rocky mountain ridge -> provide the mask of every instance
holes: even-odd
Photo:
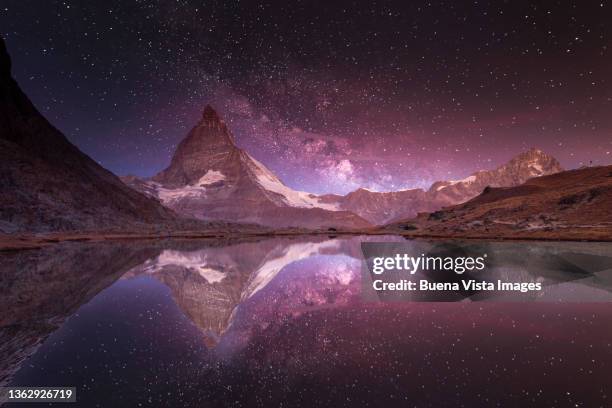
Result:
[[[175,221],[175,214],[154,200],[129,188],[116,176],[99,165],[67,140],[65,136],[45,119],[22,91],[11,75],[11,61],[3,39],[0,37],[0,233],[64,231],[71,230],[94,230],[131,229],[150,228]]]
[[[552,174],[563,170],[558,161],[540,150],[535,148],[518,155],[505,164],[495,169],[478,171],[461,180],[435,182],[428,190],[418,189],[410,189],[391,192],[374,192],[362,188],[354,191],[344,196],[332,195],[324,196],[323,201],[329,204],[334,204],[339,208],[353,212],[373,223],[380,225],[406,218],[411,218],[422,212],[430,212],[438,210],[446,206],[459,204],[468,200],[479,194],[487,187],[509,187],[521,184],[531,178]]]
[[[479,195],[467,202],[428,214],[422,214],[416,218],[399,221],[384,227],[389,231],[408,231],[412,234],[458,237],[525,238],[611,240],[612,235],[612,166],[596,166],[567,171],[530,179],[518,186],[508,187],[488,187]]]

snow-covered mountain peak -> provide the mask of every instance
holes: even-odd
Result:
[[[206,106],[200,121],[179,144],[169,166],[149,180],[125,179],[126,183],[142,192],[154,196],[179,214],[207,220],[227,220],[283,227],[312,227],[316,228],[369,227],[369,223],[362,218],[348,211],[340,209],[338,203],[301,191],[297,191],[287,186],[266,166],[235,145],[230,131],[212,107]]]

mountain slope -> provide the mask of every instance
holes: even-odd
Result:
[[[390,224],[385,228],[390,231],[417,228],[413,233],[418,234],[450,236],[509,237],[553,238],[560,239],[597,239],[612,240],[612,166],[602,166],[568,171],[531,179],[519,186],[506,188],[486,188],[480,195],[465,203],[447,208],[430,214],[424,214],[416,219]]]
[[[127,187],[115,176],[81,152],[73,145],[39,113],[11,76],[11,61],[3,41],[0,37],[0,232],[72,230],[101,230],[141,227],[149,224],[174,220],[174,214],[155,201]]]
[[[428,192],[436,202],[442,203],[442,205],[452,205],[467,201],[482,192],[485,187],[508,187],[520,185],[530,178],[553,174],[563,170],[558,161],[540,150],[533,148],[514,157],[507,163],[493,170],[485,171],[479,171],[462,180],[447,182],[438,182],[433,184]]]
[[[364,189],[359,189],[344,196],[324,196],[327,203],[337,205],[338,208],[353,212],[374,223],[380,225],[402,219],[414,217],[421,212],[431,212],[446,206],[462,203],[480,194],[485,187],[506,187],[519,185],[531,178],[555,173],[563,170],[557,160],[537,149],[532,149],[515,157],[506,164],[493,170],[477,172],[462,180],[452,181],[440,181],[433,184],[429,190],[415,189],[402,190],[394,192],[375,192]]]
[[[235,145],[233,137],[226,125],[211,107],[207,105],[199,122],[179,144],[168,168],[148,180],[129,176],[121,179],[131,187],[159,199],[163,204],[181,214],[204,220],[222,220],[255,223],[273,227],[338,228],[362,228],[371,226],[367,221],[347,211],[339,211],[335,205],[322,202],[316,195],[294,190],[286,186],[267,168]]]

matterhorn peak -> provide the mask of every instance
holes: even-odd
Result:
[[[231,141],[232,138],[229,131],[225,123],[220,116],[213,107],[208,103],[203,110],[202,117],[197,126],[201,128],[207,128],[220,131],[221,134],[227,134]]]
[[[210,171],[217,171],[231,165],[238,155],[239,151],[235,144],[233,136],[220,116],[211,105],[206,105],[203,111],[201,119],[196,125],[179,144],[172,159],[170,166],[153,177],[154,181],[172,185],[189,185],[196,182]],[[229,170],[225,169],[222,173],[227,176]]]
[[[210,104],[207,104],[204,109],[203,111],[202,118],[202,122],[209,123],[216,123],[223,122],[218,114]]]

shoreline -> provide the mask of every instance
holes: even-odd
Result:
[[[327,236],[331,238],[342,236],[355,236],[364,235],[368,236],[387,235],[401,236],[406,239],[463,240],[510,241],[538,241],[547,242],[563,241],[586,242],[612,242],[612,235],[607,235],[606,231],[596,234],[570,234],[563,236],[556,236],[549,234],[515,234],[503,236],[494,236],[479,234],[444,234],[395,231],[380,229],[363,230],[329,231],[314,230],[240,231],[181,231],[162,233],[130,232],[60,232],[25,234],[0,234],[0,251],[16,251],[30,249],[36,249],[63,242],[107,242],[161,240],[175,239],[196,240],[264,239],[278,237],[321,236]]]

